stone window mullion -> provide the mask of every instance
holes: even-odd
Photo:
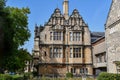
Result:
[[[63,41],[63,32],[61,32],[61,41]]]

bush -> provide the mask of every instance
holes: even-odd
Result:
[[[69,78],[73,78],[73,74],[71,73],[66,73],[66,77]]]
[[[4,74],[0,74],[0,80],[24,80],[24,77],[20,75],[14,75]]]
[[[116,74],[103,72],[101,73],[100,73],[97,79],[98,80],[120,80],[120,74]]]
[[[13,75],[12,78],[13,76],[13,80],[24,80],[24,79],[23,75]]]
[[[34,78],[33,77],[33,74],[30,72],[26,73],[24,73],[24,78],[25,80],[30,79]]]
[[[13,80],[13,77],[11,75],[5,74],[0,74],[0,80]]]
[[[38,74],[36,71],[35,71],[32,72],[32,73],[34,77],[39,75]]]
[[[24,77],[17,77],[12,80],[24,80]]]

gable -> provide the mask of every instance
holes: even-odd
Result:
[[[60,9],[56,8],[54,12],[51,16],[48,22],[47,21],[47,25],[54,25],[58,24],[58,23],[63,25],[64,19],[65,19],[63,15],[61,13]]]
[[[118,0],[113,0],[111,5],[107,19],[106,24],[106,28],[110,26],[114,23],[118,21],[120,18],[120,1]]]
[[[56,25],[54,25],[50,28],[53,30],[63,30],[64,27],[58,24]]]
[[[71,26],[69,29],[73,31],[80,30],[82,30],[82,26],[76,25],[75,26]]]

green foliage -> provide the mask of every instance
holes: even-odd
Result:
[[[18,66],[18,70],[21,70],[19,69],[23,70],[24,68],[25,66],[26,68],[26,63],[24,62],[29,61],[33,60],[32,59],[31,55],[29,53],[26,49],[21,48],[20,50],[19,48],[19,51],[17,55],[16,56],[18,62],[16,63]]]
[[[19,75],[14,75],[4,74],[0,74],[0,80],[25,80],[23,76]]]
[[[38,75],[37,71],[33,71],[32,73],[34,77]]]
[[[6,62],[7,64],[6,64],[6,67],[8,67],[7,69],[11,71],[16,72],[16,71],[23,72],[24,71],[24,67],[26,67],[26,63],[25,63],[26,61],[30,61],[32,59],[28,51],[25,49],[22,48],[22,49],[19,49],[17,54],[17,53],[7,59],[12,61],[11,61]],[[9,67],[8,67],[9,66]]]
[[[5,0],[0,0],[0,11],[5,5]]]
[[[0,54],[1,52],[0,57],[0,66],[4,66],[5,62],[4,62],[6,58],[5,56],[10,56],[8,54],[12,53],[12,45],[13,41],[12,40],[12,34],[13,36],[12,31],[12,29],[10,25],[9,27],[10,21],[9,17],[8,19],[9,13],[5,7],[5,5],[4,7],[5,1],[4,0],[0,0],[0,5],[1,3],[0,8],[1,8],[0,11],[0,39],[1,37],[0,46]],[[11,32],[11,33],[8,33],[8,31]]]
[[[12,76],[11,76],[7,74],[0,74],[0,80],[13,80]]]
[[[46,80],[47,78],[44,76],[42,76],[42,80]]]
[[[17,71],[19,69],[23,69],[24,66],[25,68],[25,61],[30,60],[30,56],[28,54],[27,50],[23,49],[20,49],[21,46],[24,45],[25,42],[28,41],[28,40],[30,36],[30,32],[28,28],[28,15],[30,12],[29,8],[20,8],[22,9],[11,7],[6,7],[5,4],[5,0],[0,0],[0,31],[3,31],[1,32],[2,34],[2,38],[0,33],[0,39],[1,37],[2,41],[4,41],[2,45],[1,42],[0,43],[1,44],[0,47],[0,63],[1,69],[2,67],[5,71],[7,69],[9,71]]]
[[[24,77],[21,75],[11,75],[13,79],[14,80],[24,80]]]
[[[69,78],[73,78],[73,74],[71,73],[66,73],[66,77]]]
[[[26,73],[24,73],[24,78],[27,79],[32,79],[33,78],[33,74],[30,72]]]
[[[36,78],[32,79],[33,80],[82,80],[82,78],[53,78],[41,77],[40,79]],[[85,79],[88,80],[94,80],[96,79],[90,78]]]
[[[101,73],[100,73],[97,79],[98,80],[120,80],[120,74],[116,74],[103,72]]]
[[[17,78],[13,78],[13,80],[24,80],[24,77],[15,77]]]
[[[20,46],[24,45],[24,42],[28,40],[30,36],[30,32],[27,25],[28,25],[28,19],[27,14],[29,14],[30,13],[29,8],[22,8],[22,9],[11,7],[7,7],[7,8],[9,11],[10,12],[9,17],[12,21],[11,26],[12,24],[13,33],[14,31],[13,40],[15,45],[13,46],[16,46],[18,48]]]

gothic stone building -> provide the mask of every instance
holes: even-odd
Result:
[[[107,21],[105,27],[106,31],[105,32],[106,45],[107,59],[107,71],[110,73],[117,73],[119,71],[120,73],[120,69],[118,68],[117,67],[115,63],[120,61],[120,1],[118,0],[112,0],[112,4],[108,15]]]
[[[79,74],[86,74],[91,75],[93,74],[92,65],[92,51],[91,40],[91,36],[88,25],[85,23],[83,19],[79,13],[77,9],[74,9],[71,15],[69,17],[68,9],[69,5],[68,4],[68,0],[64,0],[63,5],[63,15],[60,10],[61,9],[56,8],[48,21],[44,26],[40,26],[40,27],[36,25],[35,29],[34,48],[34,58],[36,61],[35,65],[36,64],[38,66],[39,74],[55,74],[64,75],[68,72],[70,72],[76,75]]]

